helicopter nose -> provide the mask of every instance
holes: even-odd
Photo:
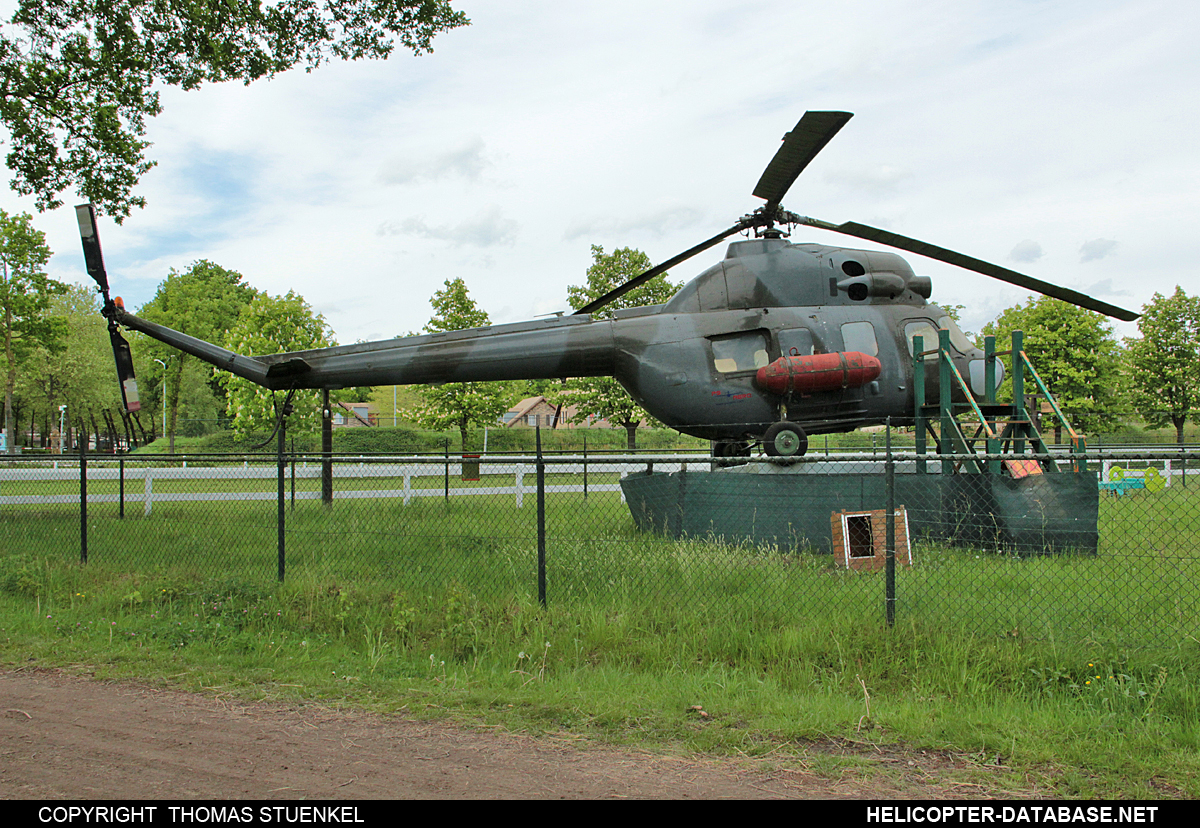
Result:
[[[971,359],[968,365],[970,386],[972,392],[977,398],[986,398],[985,365],[985,359]],[[1004,363],[997,359],[995,363],[995,387],[999,388],[1004,379],[1005,373]]]

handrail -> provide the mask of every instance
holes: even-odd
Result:
[[[997,435],[988,423],[981,410],[976,403],[970,390],[957,368],[952,361],[948,352],[943,352],[943,357],[948,360],[948,365],[968,401],[987,433],[988,438],[992,439],[996,439]]]
[[[1027,356],[1024,350],[1021,350],[1020,355],[1022,364],[1029,369],[1035,381],[1073,441],[1079,440],[1079,436],[1074,430],[1057,404],[1053,396],[1038,374],[1032,363]]]

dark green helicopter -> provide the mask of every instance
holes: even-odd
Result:
[[[759,442],[770,456],[804,455],[810,434],[847,431],[885,421],[911,422],[914,412],[912,338],[920,334],[931,348],[941,327],[949,330],[953,361],[978,398],[984,394],[983,352],[972,344],[943,310],[928,302],[933,286],[897,254],[791,242],[780,227],[809,226],[853,236],[936,259],[1130,322],[1138,314],[989,263],[884,230],[852,222],[834,224],[784,211],[780,202],[796,178],[853,115],[843,112],[807,112],[786,136],[752,193],[766,202],[722,232],[629,281],[569,316],[267,356],[245,356],[136,317],[110,298],[92,206],[77,207],[88,272],[101,288],[126,407],[138,407],[131,355],[118,326],[134,329],[269,389],[333,389],[355,386],[612,376],[653,416],[679,431],[713,441],[716,455],[745,456]],[[591,315],[625,293],[734,234],[752,232],[754,237],[730,243],[724,260],[690,281],[665,304],[617,311],[610,320]],[[926,388],[937,391],[937,371],[930,365]]]

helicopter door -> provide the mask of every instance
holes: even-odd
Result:
[[[842,352],[858,352],[871,356],[878,356],[879,348],[874,326],[870,321],[856,321],[842,324],[840,330],[842,337]],[[859,406],[862,402],[865,390],[860,386],[843,388],[841,399],[842,406]],[[877,390],[878,384],[872,384]]]
[[[814,345],[811,331],[806,328],[799,329],[787,329],[778,331],[777,338],[781,356],[806,356],[814,354]]]

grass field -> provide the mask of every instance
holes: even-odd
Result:
[[[551,495],[547,511],[547,608],[538,603],[536,517],[532,495],[518,509],[512,496],[339,501],[329,508],[303,500],[287,511],[286,581],[277,583],[276,503],[160,503],[117,520],[115,503],[89,510],[89,562],[80,567],[78,506],[6,507],[0,517],[6,540],[0,559],[0,653],[6,661],[93,665],[99,672],[266,698],[308,698],[425,715],[451,715],[535,731],[566,731],[622,743],[802,760],[806,743],[832,737],[863,744],[889,743],[960,752],[1015,789],[1037,781],[1062,797],[1200,795],[1200,539],[1200,491],[1175,489],[1102,499],[1099,555],[1023,558],[919,544],[916,566],[897,573],[897,627],[884,626],[883,574],[837,571],[824,556],[695,540],[675,541],[637,533],[617,493]]]

